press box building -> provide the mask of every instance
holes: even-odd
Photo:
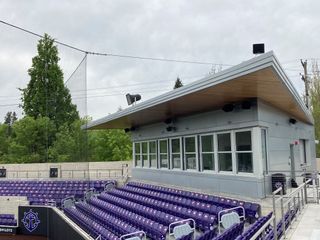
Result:
[[[314,129],[312,116],[287,76],[273,52],[269,52],[218,73],[138,104],[90,123],[88,129],[130,129],[132,134],[133,148],[133,162],[132,177],[137,179],[205,190],[210,192],[235,194],[257,198],[262,198],[271,193],[271,174],[276,172],[285,173],[289,178],[295,179],[302,169],[313,172],[316,168]]]

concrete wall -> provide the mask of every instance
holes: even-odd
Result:
[[[128,174],[131,175],[131,161],[116,161],[114,162],[93,162],[53,163],[43,163],[21,164],[0,164],[0,168],[4,168],[7,169],[7,178],[13,179],[36,178],[44,179],[49,178],[49,171],[51,167],[57,167],[59,171],[59,175],[58,179],[84,179],[88,178],[93,179],[116,178],[122,177],[122,174],[126,175],[128,170]],[[129,167],[124,167],[127,163]]]

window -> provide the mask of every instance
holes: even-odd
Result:
[[[261,129],[261,141],[262,147],[261,145],[262,153],[262,160],[264,164],[264,168],[265,174],[268,174],[269,168],[268,169],[268,164],[267,147],[267,133],[266,129]]]
[[[300,153],[301,159],[301,163],[303,164],[307,164],[307,160],[306,145],[306,141],[305,139],[301,139],[299,140],[301,155]]]
[[[203,135],[205,136],[201,136],[201,152],[202,168],[203,172],[205,170],[213,170],[215,169],[214,162],[214,135]]]
[[[160,164],[160,168],[167,168],[169,167],[168,162],[168,140],[160,140],[159,143],[159,148]]]
[[[196,141],[196,137],[185,137],[184,139],[185,153],[186,170],[192,169],[190,170],[196,170],[197,168],[197,150]]]
[[[172,168],[179,169],[181,169],[181,139],[179,138],[175,138],[177,139],[171,139],[171,152]]]
[[[135,155],[134,153],[135,159],[135,166],[142,166],[141,155],[141,144],[139,143],[135,143],[134,145]]]
[[[157,146],[156,141],[150,141],[149,144],[149,153],[150,167],[157,168]]]
[[[253,173],[252,152],[251,135],[251,131],[244,131],[242,132],[236,132],[236,156],[238,169],[238,173],[239,172]]]
[[[233,169],[232,162],[231,140],[231,136],[230,133],[220,133],[222,134],[217,134],[218,146],[218,157],[219,167],[219,171],[230,171],[230,173]]]
[[[148,158],[148,142],[142,142],[141,146],[142,145],[141,149],[142,147],[142,161],[143,163],[142,162],[143,165],[141,166],[145,167],[149,167]]]

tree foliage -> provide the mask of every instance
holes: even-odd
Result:
[[[71,96],[68,89],[65,87],[63,73],[58,64],[60,59],[58,55],[58,50],[56,45],[54,45],[54,41],[49,35],[45,34],[44,38],[40,40],[37,47],[38,55],[32,59],[32,66],[28,71],[30,78],[30,80],[26,88],[22,90],[22,106],[25,114],[34,118],[47,117],[55,124],[56,128],[66,123],[70,124],[79,119],[79,116],[75,106],[71,101]]]
[[[318,63],[314,62],[312,68],[312,76],[310,90],[310,97],[311,109],[313,116],[314,120],[315,132],[315,137],[316,139],[320,139],[320,75]],[[316,144],[316,153],[317,157],[320,157],[320,144]]]
[[[30,80],[26,88],[22,89],[22,106],[25,116],[18,121],[15,112],[8,112],[2,125],[0,122],[0,163],[28,163],[51,162],[106,161],[128,160],[131,159],[131,146],[130,136],[119,130],[86,131],[81,128],[89,119],[80,119],[76,107],[72,102],[69,90],[65,87],[63,73],[59,66],[58,48],[54,45],[54,40],[47,35],[39,41],[37,48],[39,54],[32,59],[32,66],[28,71]]]

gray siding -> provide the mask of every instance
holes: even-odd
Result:
[[[180,118],[175,121],[174,126],[178,129],[174,132],[167,132],[166,130],[167,124],[163,123],[159,123],[151,125],[141,127],[136,131],[132,132],[132,140],[135,141],[147,140],[164,138],[185,135],[189,135],[210,132],[222,131],[227,130],[243,128],[258,125],[258,116],[257,105],[248,110],[242,110],[237,107],[234,111],[230,112],[226,112],[219,110],[208,112],[186,117]]]
[[[290,124],[289,121],[290,115],[287,114],[259,100],[258,105],[258,112],[259,124],[267,128],[268,134],[268,144],[269,166],[270,171],[289,171],[291,170],[289,162],[290,150],[290,144],[291,144],[300,139],[308,139],[308,145],[306,146],[308,170],[316,169],[314,127],[315,126],[298,121],[294,124]],[[301,155],[301,145],[294,145],[295,165],[297,171],[302,171],[301,162],[302,162]]]

